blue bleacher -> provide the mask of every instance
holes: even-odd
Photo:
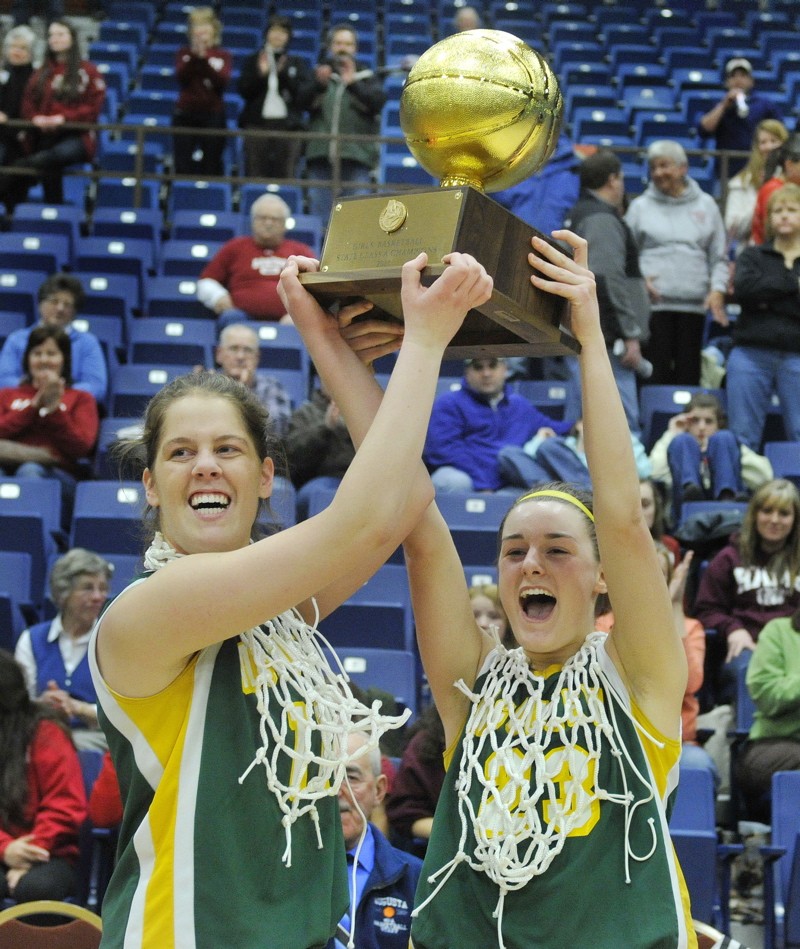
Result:
[[[21,312],[5,311],[0,311],[0,348],[11,333],[28,326],[28,322],[26,314]]]
[[[123,365],[111,374],[110,397],[110,415],[120,417],[140,417],[149,401],[165,384],[186,373],[186,366],[150,365]]]
[[[195,241],[227,241],[243,233],[243,216],[235,212],[217,212],[182,210],[174,213],[172,221],[172,228],[171,235],[173,239]]]
[[[39,272],[27,271],[11,271],[0,269],[0,310],[6,311],[21,312],[26,314],[28,324],[34,323],[38,317],[37,293],[40,286],[51,274],[44,271]]]
[[[26,202],[16,205],[11,221],[11,231],[29,234],[44,234],[65,235],[69,238],[72,251],[80,234],[80,228],[86,217],[82,209],[69,205],[46,205]]]
[[[97,208],[93,214],[91,229],[92,236],[105,238],[140,239],[151,241],[156,254],[160,244],[163,221],[160,211],[156,209],[141,209]]]
[[[132,177],[126,177],[119,179],[102,179],[98,182],[95,200],[96,207],[128,208],[140,207],[153,209],[158,207],[159,184],[155,181],[143,180],[139,181],[137,195],[137,180]]]
[[[129,238],[111,239],[104,237],[86,237],[79,240],[74,256],[75,267],[80,270],[112,275],[118,274],[135,276],[139,283],[138,306],[141,303],[145,280],[155,267],[155,256],[152,240]]]
[[[128,361],[133,364],[162,363],[192,367],[197,365],[208,367],[213,366],[212,353],[216,337],[215,323],[204,320],[180,319],[177,314],[169,318],[149,318],[132,321],[128,334]]]
[[[69,236],[53,234],[43,235],[26,233],[19,230],[0,234],[0,270],[22,270],[45,271],[53,273],[63,270],[71,265],[71,241]]]
[[[226,182],[188,181],[175,181],[171,187],[168,204],[168,217],[178,210],[209,211],[215,211],[228,212],[232,211],[232,193],[231,186]]]
[[[159,273],[164,276],[198,278],[203,270],[222,246],[222,241],[198,241],[169,239],[162,246]]]
[[[145,311],[149,317],[178,317],[182,319],[216,319],[216,314],[196,299],[197,281],[191,278],[163,276],[159,275],[150,279],[146,287]]]
[[[144,490],[142,482],[113,480],[109,481],[80,481],[77,486],[69,547],[85,547],[100,553],[128,554],[135,557],[141,553],[141,516],[145,505]]]

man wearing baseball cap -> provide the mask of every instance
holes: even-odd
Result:
[[[753,91],[754,84],[753,69],[749,60],[741,57],[733,57],[725,64],[725,95],[713,108],[700,118],[698,130],[701,137],[715,136],[715,147],[719,150],[729,150],[750,151],[756,127],[764,118],[782,119],[781,109],[772,100]],[[728,166],[728,176],[733,176],[745,165],[747,157],[730,159]]]

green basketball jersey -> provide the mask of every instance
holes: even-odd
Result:
[[[324,848],[319,849],[315,826],[309,814],[301,817],[291,826],[291,865],[281,862],[287,843],[281,812],[261,766],[256,766],[240,785],[239,781],[263,743],[249,654],[237,637],[202,650],[164,691],[147,698],[127,698],[112,692],[101,678],[96,659],[96,637],[103,632],[99,622],[90,645],[90,659],[99,701],[99,713],[118,775],[125,808],[118,849],[119,859],[104,901],[102,948],[109,949],[307,949],[325,945],[348,906],[345,851],[336,796],[317,802]],[[279,753],[279,779],[288,781],[293,760],[284,752]],[[269,711],[277,721],[277,706]]]
[[[591,793],[576,796],[569,833],[547,869],[516,890],[507,891],[502,905],[502,939],[506,949],[682,949],[696,946],[688,895],[667,829],[667,801],[676,786],[681,743],[659,735],[630,698],[602,642],[595,648],[602,676],[599,696],[619,747],[628,750],[618,757],[612,753],[608,734],[601,735],[599,760],[589,756],[586,729],[567,720],[547,732],[541,761],[559,762],[549,770],[556,800],[564,801],[564,783],[571,780],[570,761],[587,764],[578,779]],[[496,912],[500,889],[488,876],[462,860],[413,922],[412,939],[415,949],[489,949],[500,945]],[[452,860],[462,838],[458,778],[465,741],[463,731],[455,747],[438,806],[415,903],[420,908],[447,873],[442,873],[431,883],[429,878]],[[545,672],[542,699],[563,709],[563,699],[556,691],[561,669],[555,666]],[[511,703],[520,717],[534,713],[524,682],[515,690]],[[479,759],[486,775],[494,768],[501,799],[504,772],[491,763],[494,753],[487,741]],[[514,826],[516,798],[508,807],[512,821],[504,823],[498,814],[483,814],[494,834]],[[481,806],[482,782],[472,779],[465,814],[477,813]],[[471,822],[467,820],[464,853],[475,860],[477,839]],[[571,760],[558,727],[570,729],[576,750]],[[473,690],[479,693],[495,653],[491,654]],[[546,820],[547,796],[536,804],[536,812]],[[593,797],[597,787],[618,800]],[[591,723],[591,707],[581,695],[583,710]],[[633,797],[627,807],[617,799],[630,791]],[[538,766],[531,769],[530,788],[534,789]],[[501,715],[498,734],[507,729]],[[637,771],[656,793],[653,797]]]

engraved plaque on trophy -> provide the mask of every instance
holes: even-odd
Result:
[[[454,251],[472,254],[495,279],[491,300],[470,312],[447,350],[447,357],[575,354],[580,344],[561,326],[566,302],[532,286],[527,258],[532,234],[548,238],[483,193],[510,187],[534,173],[552,154],[559,132],[564,104],[554,76],[541,56],[511,34],[492,30],[472,30],[451,36],[429,49],[412,68],[401,97],[400,120],[408,146],[421,165],[442,182],[440,188],[393,195],[367,195],[340,199],[334,206],[318,273],[301,275],[301,282],[323,303],[365,298],[375,305],[366,317],[402,320],[400,289],[402,263],[426,251],[429,262],[421,278],[429,285],[445,268],[441,258]]]

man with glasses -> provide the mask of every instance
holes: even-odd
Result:
[[[198,300],[217,314],[219,327],[248,320],[292,323],[277,293],[278,279],[289,255],[317,256],[306,244],[285,239],[287,219],[290,213],[288,205],[277,195],[266,193],[255,201],[251,209],[251,235],[232,239],[224,244],[202,272],[198,283],[197,294]]]
[[[268,411],[273,427],[274,434],[282,440],[286,436],[292,409],[292,402],[289,393],[277,379],[258,369],[259,357],[259,345],[257,335],[250,327],[240,324],[230,324],[222,330],[215,352],[215,360],[221,372],[235,379],[252,390]]]
[[[76,277],[61,272],[46,279],[39,289],[37,295],[40,326],[56,326],[66,331],[71,341],[71,368],[74,388],[91,393],[99,404],[105,401],[108,384],[108,373],[105,358],[97,337],[89,331],[82,332],[75,328],[73,321],[84,299],[83,287]],[[27,327],[10,333],[0,353],[0,388],[12,388],[18,386],[23,375],[23,356],[32,327]]]

